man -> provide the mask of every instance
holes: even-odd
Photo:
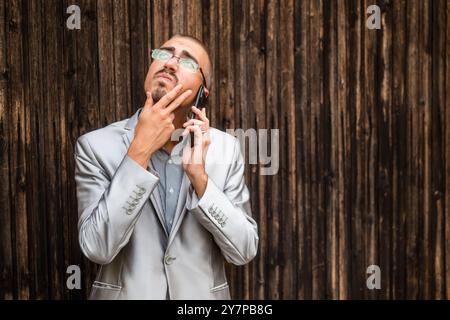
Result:
[[[258,243],[257,226],[251,215],[248,190],[244,181],[244,164],[238,140],[230,135],[210,127],[205,111],[191,107],[199,87],[203,85],[207,97],[211,71],[211,63],[207,52],[200,41],[188,36],[176,35],[169,40],[160,48],[152,51],[153,61],[149,67],[144,86],[147,96],[146,104],[130,118],[83,135],[78,139],[75,150],[79,240],[82,251],[90,260],[101,265],[90,295],[90,299],[230,299],[229,290],[224,268],[224,259],[236,265],[246,264],[256,255]],[[195,134],[195,145],[191,147],[189,134]],[[197,116],[190,120],[191,111]]]

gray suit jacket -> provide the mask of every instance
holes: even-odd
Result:
[[[76,167],[75,175],[77,190],[79,220],[78,227],[81,250],[90,260],[101,265],[91,290],[90,299],[230,299],[229,290],[224,268],[224,259],[236,265],[246,264],[256,256],[258,244],[257,224],[251,217],[249,193],[244,181],[244,164],[238,140],[234,137],[211,127],[211,141],[204,166],[209,177],[205,194],[199,200],[185,173],[184,175],[172,230],[169,234],[165,227],[157,185],[159,178],[127,156],[128,147],[134,136],[134,129],[138,119],[138,111],[132,117],[86,134],[77,139],[75,151]]]

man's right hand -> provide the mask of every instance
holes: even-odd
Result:
[[[143,168],[147,168],[149,159],[154,152],[162,147],[170,138],[175,129],[173,122],[175,117],[173,112],[185,99],[189,97],[192,91],[188,90],[180,94],[182,87],[180,83],[164,96],[154,105],[150,92],[147,92],[147,100],[140,114],[138,122],[135,128],[135,134],[128,150],[128,156],[141,165]]]

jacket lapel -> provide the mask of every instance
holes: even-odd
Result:
[[[158,187],[155,187],[153,192],[150,195],[150,200],[156,212],[158,217],[167,237],[169,236],[168,232],[166,228],[164,220],[164,216],[162,208],[161,198],[159,192]],[[129,146],[131,142],[134,137],[134,130],[138,120],[140,112],[142,108],[140,108],[127,122],[124,128],[126,131],[122,136],[124,142],[127,150],[128,150]],[[155,171],[152,165],[150,160],[148,167]]]

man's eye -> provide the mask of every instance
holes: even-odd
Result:
[[[196,71],[197,65],[192,59],[184,59],[181,61],[180,62],[181,65],[181,62],[184,67],[193,71]]]
[[[159,57],[162,59],[169,59],[171,57],[171,53],[167,51],[161,50],[159,53]]]

